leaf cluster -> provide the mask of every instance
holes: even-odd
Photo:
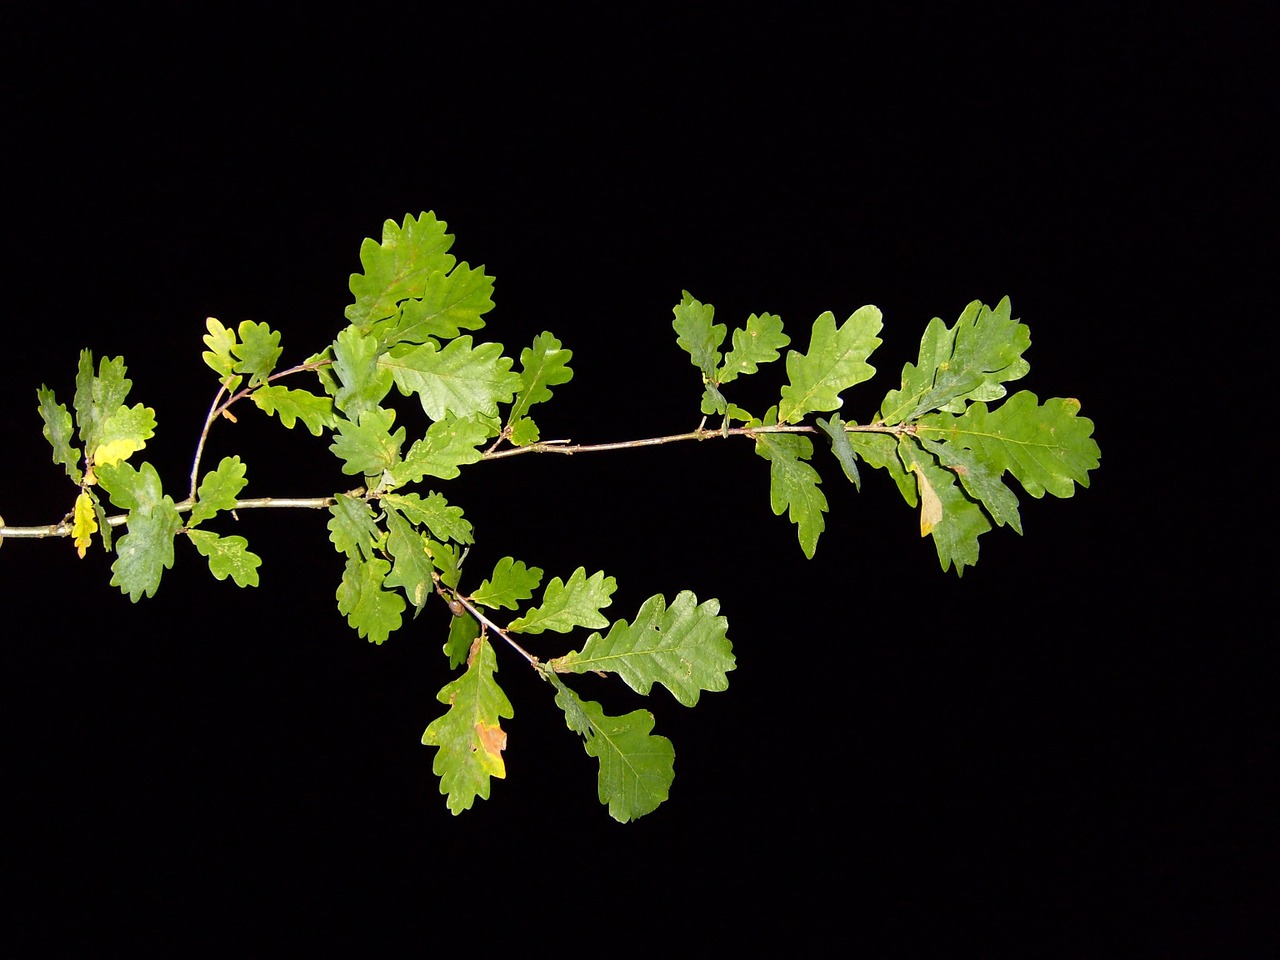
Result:
[[[565,678],[586,673],[614,676],[641,697],[661,685],[680,704],[693,708],[703,692],[724,691],[736,663],[718,603],[681,590],[669,604],[660,593],[643,602],[633,619],[609,621],[615,578],[583,567],[544,583],[542,569],[505,556],[476,584],[463,565],[475,540],[474,528],[443,486],[482,459],[534,451],[574,452],[542,437],[532,413],[573,377],[571,352],[546,330],[513,358],[501,344],[480,339],[492,303],[493,278],[450,254],[454,239],[432,213],[385,222],[380,241],[365,240],[342,327],[326,348],[283,370],[282,336],[265,323],[244,320],[235,329],[209,317],[202,358],[216,376],[215,398],[198,444],[187,498],[175,502],[152,464],[129,462],[155,434],[154,410],[126,402],[131,385],[122,360],[81,355],[71,413],[45,385],[37,392],[45,436],[78,494],[64,523],[81,557],[96,539],[114,556],[111,581],[134,601],[154,594],[182,535],[205,558],[215,578],[256,587],[260,562],[243,537],[215,533],[203,525],[260,502],[245,501],[246,465],[234,455],[202,473],[201,454],[208,431],[245,399],[290,430],[300,423],[327,444],[349,489],[306,504],[327,508],[329,540],[342,561],[335,605],[358,635],[381,645],[439,596],[451,612],[442,651],[455,675],[437,694],[446,711],[428,725],[421,742],[436,749],[433,767],[454,814],[489,796],[492,778],[503,778],[512,704],[497,682],[499,641],[518,653],[545,679],[569,729],[598,764],[598,798],[622,822],[650,813],[667,798],[674,777],[674,749],[644,708],[615,716],[575,693]],[[861,490],[861,466],[885,470],[919,518],[921,535],[932,537],[944,570],[976,563],[979,536],[996,524],[1022,531],[1012,479],[1033,496],[1069,497],[1098,464],[1098,448],[1074,398],[1041,401],[1025,390],[1006,398],[1006,384],[1027,375],[1028,332],[1004,299],[993,309],[974,301],[950,327],[936,318],[926,328],[918,356],[864,422],[841,419],[845,393],[871,378],[883,320],[877,307],[862,306],[841,323],[828,311],[811,323],[801,352],[775,314],[752,314],[734,331],[714,322],[714,308],[685,292],[672,313],[677,342],[701,374],[700,426],[680,439],[745,436],[768,465],[770,507],[794,523],[802,552],[813,557],[829,507],[814,459],[816,437],[827,447],[850,485]],[[759,416],[730,400],[731,385],[784,357],[785,379],[773,404]],[[530,635],[587,633],[576,649],[542,660],[522,646]],[[123,511],[127,533],[113,541],[107,503]]]
[[[757,454],[770,463],[770,504],[774,514],[788,513],[806,557],[813,557],[829,506],[813,463],[814,445],[807,434],[819,430],[847,480],[861,490],[860,462],[888,472],[908,505],[920,508],[920,536],[932,536],[943,570],[954,567],[958,575],[978,560],[978,537],[997,524],[1022,532],[1017,497],[1005,477],[1011,477],[1031,496],[1070,497],[1100,462],[1091,420],[1078,416],[1079,402],[1073,399],[1040,400],[1025,390],[992,407],[1007,394],[1005,384],[1028,374],[1029,328],[1012,318],[1008,297],[993,309],[975,300],[950,327],[936,318],[927,326],[916,362],[905,364],[899,388],[887,391],[876,414],[861,422],[841,419],[845,391],[874,375],[868,358],[880,343],[881,313],[873,306],[862,306],[839,325],[829,311],[812,322],[806,352],[787,351],[786,378],[777,403],[758,418],[725,398],[722,385],[774,359],[789,340],[778,317],[753,315],[733,335],[734,350],[720,358],[726,327],[713,323],[714,309],[686,293],[674,309],[677,340],[704,377],[703,414],[722,416],[720,431],[726,435],[735,421],[746,425],[734,431],[752,437]],[[831,413],[813,420],[813,427],[801,427],[810,414]]]

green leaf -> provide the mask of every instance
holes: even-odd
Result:
[[[536,567],[529,568],[522,562],[507,556],[498,561],[490,578],[483,581],[470,597],[473,602],[496,609],[502,607],[516,610],[520,601],[530,599],[542,579],[543,570]]]
[[[479,461],[484,453],[479,448],[493,433],[489,423],[477,416],[459,418],[451,416],[434,422],[429,426],[423,439],[415,442],[402,462],[390,470],[389,479],[393,486],[419,482],[428,475],[451,480],[460,474],[460,466]]]
[[[1030,495],[1040,498],[1046,491],[1060,498],[1072,497],[1075,483],[1087,488],[1089,471],[1097,468],[1100,454],[1098,446],[1091,437],[1094,426],[1091,420],[1078,416],[1080,402],[1072,398],[1052,398],[1040,405],[1035,394],[1022,390],[991,411],[984,402],[975,402],[960,416],[944,413],[923,416],[918,428],[921,435],[974,452],[996,477],[1006,470],[1013,474]]]
[[[242,379],[234,373],[236,362],[232,352],[238,343],[234,330],[224,326],[217,319],[210,317],[206,321],[206,326],[209,331],[203,338],[204,343],[211,349],[202,353],[202,357],[205,363],[218,374],[220,382],[230,391],[234,391]]]
[[[128,533],[117,541],[115,547],[117,556],[112,566],[113,574],[111,583],[129,595],[135,603],[141,595],[154,596],[164,570],[172,567],[174,558],[173,541],[182,524],[174,501],[163,493],[160,478],[151,463],[143,463],[137,471],[126,461],[102,466],[97,472],[100,485],[109,492],[112,502],[128,511]]]
[[[346,308],[345,316],[363,333],[370,333],[375,322],[393,315],[402,300],[424,297],[427,282],[435,272],[446,273],[453,268],[456,259],[447,253],[455,238],[445,233],[446,224],[427,211],[417,218],[406,216],[402,226],[389,219],[384,223],[381,244],[367,238],[361,246],[360,257],[365,272],[351,275],[350,287],[356,302]]]
[[[438,747],[432,770],[441,778],[440,790],[447,798],[447,806],[456,815],[471,807],[476,797],[489,799],[491,777],[505,778],[505,767],[502,754],[507,744],[507,736],[500,726],[501,719],[514,717],[512,705],[496,682],[497,662],[491,646],[484,638],[477,638],[472,645],[466,672],[441,690],[436,698],[449,706],[448,711],[427,727],[422,738],[423,745]]]
[[[52,459],[55,464],[63,464],[69,476],[74,483],[79,484],[83,477],[79,464],[81,456],[80,450],[71,444],[74,434],[74,424],[66,405],[58,404],[53,390],[42,384],[38,391],[39,412],[44,424],[42,431],[53,450]]]
[[[385,494],[380,501],[385,508],[400,511],[412,524],[425,524],[438,539],[449,540],[468,545],[474,541],[471,524],[464,519],[462,508],[450,505],[444,496],[430,491],[425,499],[416,494]]]
[[[734,329],[732,336],[733,348],[725,358],[723,367],[714,379],[721,384],[734,380],[740,375],[748,375],[757,372],[758,365],[779,359],[779,351],[790,343],[790,337],[782,332],[783,324],[779,317],[766,313],[761,315],[750,314],[745,329]]]
[[[854,484],[856,489],[860,492],[860,476],[856,462],[857,456],[849,439],[844,422],[837,414],[833,414],[829,420],[815,418],[817,424],[830,438],[833,452],[840,464],[847,478]]]
[[[731,644],[727,637],[727,620],[718,614],[719,602],[713,598],[699,605],[693,592],[681,591],[668,609],[663,595],[655,595],[644,602],[634,622],[616,621],[606,637],[594,632],[582,649],[549,661],[548,666],[559,672],[582,673],[592,671],[616,673],[636,692],[647,696],[654,682],[662,684],[685,706],[695,706],[701,691],[722,691],[728,688],[727,673],[736,667]]]
[[[481,634],[480,623],[469,613],[452,617],[447,640],[442,650],[449,659],[450,667],[455,669],[464,663],[467,659],[473,643]]]
[[[915,476],[921,513],[920,524],[921,537],[932,535],[943,571],[948,570],[953,563],[958,576],[962,576],[965,566],[976,564],[979,552],[978,537],[992,528],[981,508],[964,494],[956,480],[955,474],[941,467],[934,458],[904,437],[898,444],[899,456],[906,470]]]
[[[881,328],[881,312],[873,306],[862,306],[837,328],[832,312],[824,312],[813,324],[808,353],[802,355],[793,350],[788,352],[786,365],[789,382],[782,390],[778,414],[778,423],[796,423],[809,412],[837,410],[841,405],[840,393],[849,387],[869,379],[875,370],[865,361],[881,342],[875,335]]]
[[[337,550],[353,560],[374,557],[374,543],[381,535],[375,522],[372,509],[365,500],[339,493],[334,498],[335,502],[330,508],[331,518],[327,525],[330,532],[330,538]]]
[[[713,381],[722,356],[718,349],[726,336],[726,326],[713,324],[714,307],[697,301],[688,291],[682,291],[682,301],[674,309],[673,327],[678,335],[677,342],[680,347],[690,354],[693,364],[701,370],[705,380]]]
[[[410,299],[401,303],[399,312],[383,322],[378,323],[372,331],[384,346],[402,342],[425,343],[431,338],[452,339],[463,329],[478,329],[484,326],[483,314],[492,309],[493,280],[484,273],[483,267],[473,269],[464,261],[450,272],[434,271],[422,281],[420,299]]]
[[[153,465],[145,462],[137,469],[125,462],[103,466],[98,472],[98,482],[108,493],[112,502],[121,508],[129,511],[146,512],[159,508],[166,500],[173,502],[163,493],[161,480]]]
[[[863,432],[845,432],[851,446],[863,461],[875,468],[884,470],[891,476],[903,497],[911,507],[917,505],[915,479],[905,471],[897,454],[897,439],[891,434]]]
[[[947,328],[940,319],[934,318],[926,328],[916,364],[907,363],[903,369],[901,389],[889,391],[881,407],[879,421],[888,425],[910,421],[929,411],[946,409],[958,413],[963,412],[965,401],[997,399],[1005,395],[1004,382],[1020,378],[1028,372],[1030,366],[1021,356],[1030,346],[1028,327],[1011,318],[1010,302],[1006,296],[993,311],[978,301],[970,303],[952,328]]]
[[[205,474],[198,491],[196,500],[187,522],[188,527],[194,527],[204,520],[212,517],[221,511],[229,511],[234,509],[240,492],[246,484],[246,468],[237,455],[223,458],[216,469]]]
[[[333,428],[335,423],[334,402],[328,397],[321,397],[304,390],[293,389],[278,385],[266,385],[249,395],[256,405],[267,414],[276,414],[285,428],[292,429],[298,420],[302,420],[313,436],[320,436],[323,428]]]
[[[377,337],[361,335],[357,330],[349,327],[340,332],[332,347],[333,362],[330,368],[334,377],[327,380],[322,377],[322,382],[332,393],[334,405],[352,419],[357,419],[361,413],[378,408],[390,389],[393,381],[390,371],[382,369],[378,364],[382,354]]]
[[[388,561],[376,558],[365,561],[349,558],[346,563],[342,580],[336,592],[339,612],[346,616],[351,627],[357,630],[359,636],[368,638],[370,642],[381,645],[402,623],[402,613],[407,605],[399,595],[382,589],[391,565]]]
[[[611,816],[620,822],[627,822],[651,812],[667,799],[674,776],[674,747],[667,738],[650,734],[654,724],[653,715],[647,710],[638,710],[621,717],[606,716],[598,703],[582,700],[550,670],[543,673],[556,689],[555,703],[564,711],[569,728],[583,737],[586,753],[599,761],[598,794],[601,804],[607,804]]]
[[[73,403],[79,428],[79,434],[85,450],[91,452],[97,448],[107,419],[117,412],[124,402],[132,384],[125,376],[126,368],[122,358],[102,358],[96,376],[93,370],[93,357],[90,350],[82,350],[76,382],[76,391]]]
[[[359,424],[340,418],[335,421],[336,432],[330,447],[335,456],[344,461],[342,473],[369,476],[379,476],[400,463],[400,449],[406,435],[403,427],[393,434],[389,431],[395,420],[395,409],[379,407],[360,413]]]
[[[770,499],[773,512],[778,515],[789,509],[789,519],[796,524],[799,542],[806,557],[812,559],[816,550],[816,543],[825,526],[822,514],[828,510],[826,498],[819,488],[821,480],[816,470],[806,462],[813,454],[813,444],[805,437],[793,434],[773,434],[759,433],[754,435],[756,453],[770,462]]]
[[[187,534],[198,551],[208,559],[211,572],[216,579],[224,580],[229,574],[239,587],[258,586],[259,582],[257,569],[261,563],[261,558],[247,550],[247,540],[239,536],[220,537],[212,532],[188,529]]]
[[[458,550],[450,544],[428,540],[428,551],[440,575],[441,582],[450,587],[456,589],[460,578],[460,572],[461,559]]]
[[[147,440],[153,436],[156,423],[153,409],[138,404],[131,408],[122,405],[102,423],[98,442],[92,453],[95,464],[108,464],[127,459],[131,454],[144,448]]]
[[[112,530],[107,513],[101,501],[94,492],[92,488],[85,488],[81,493],[88,493],[91,501],[93,510],[97,520],[99,534],[102,540],[104,550],[112,551]]]
[[[257,323],[246,320],[240,324],[238,329],[239,343],[231,347],[231,353],[238,358],[232,369],[237,373],[250,375],[250,385],[266,383],[283,351],[280,345],[280,332],[272,331],[266,323]]]
[[[572,351],[562,348],[561,342],[549,332],[544,332],[534,338],[532,346],[521,351],[521,386],[511,409],[508,419],[513,425],[526,416],[530,407],[534,404],[548,401],[553,397],[550,387],[570,382],[574,372],[567,366],[572,357]]]
[[[988,466],[971,451],[954,445],[917,437],[917,441],[944,467],[953,472],[968,495],[982,504],[991,519],[1001,526],[1008,524],[1018,533],[1022,534],[1017,496]]]
[[[113,575],[110,582],[136,602],[141,595],[154,596],[164,569],[172,568],[174,558],[173,540],[181,525],[181,519],[173,505],[173,501],[166,497],[168,508],[160,507],[149,513],[130,513],[127,534],[118,540],[115,546],[117,557],[112,566]]]
[[[544,590],[542,604],[509,623],[507,630],[534,634],[549,630],[565,633],[577,626],[593,628],[607,627],[610,623],[599,611],[611,603],[610,597],[616,589],[616,580],[600,571],[588,579],[585,574],[585,568],[580,567],[575,570],[567,584],[559,578],[553,578]]]
[[[450,413],[462,418],[478,413],[496,417],[499,403],[508,403],[521,385],[521,376],[511,370],[512,360],[502,355],[502,344],[484,343],[473,348],[471,336],[467,335],[452,340],[442,350],[430,343],[412,347],[398,346],[379,359],[380,367],[391,372],[397,386],[404,395],[417,395],[429,419],[440,420]]]
[[[705,385],[700,407],[701,412],[708,416],[717,414],[725,416],[729,406],[728,401],[714,383],[708,382]]]
[[[406,596],[415,609],[415,618],[434,591],[433,575],[435,566],[428,551],[428,539],[396,511],[387,510],[388,533],[387,550],[392,556],[394,564],[391,574],[385,579],[385,587],[402,587]]]

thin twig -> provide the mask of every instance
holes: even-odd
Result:
[[[453,600],[460,604],[480,622],[507,642],[512,648],[526,659],[536,670],[539,666],[540,662],[538,658],[531,654],[515,641],[505,629],[499,626],[482,613],[471,603],[470,599],[463,595],[454,588],[442,583],[438,574],[433,573],[436,583],[437,590],[446,601]]]
[[[816,433],[818,428],[801,425],[776,425],[707,430],[701,425],[696,430],[685,433],[633,440],[593,444],[574,444],[566,439],[546,440],[525,446],[485,451],[481,460],[493,460],[530,453],[555,453],[568,455],[645,447],[684,441],[778,433]],[[296,508],[325,509],[337,501],[329,496],[308,498],[277,498],[269,497],[238,500],[231,510],[264,508]],[[25,538],[63,537],[72,535],[72,522],[69,516],[58,524],[26,527],[0,526],[0,540],[6,537]],[[916,424],[878,425],[847,425],[846,432],[882,433],[897,436],[916,434]],[[233,403],[252,392],[247,389],[238,393],[219,406],[215,403],[206,426]],[[194,491],[188,499],[176,505],[179,513],[191,510],[195,502]],[[275,376],[316,368],[331,361],[294,367]],[[111,527],[127,523],[127,514],[107,518]],[[193,470],[193,483],[204,442],[203,431]]]

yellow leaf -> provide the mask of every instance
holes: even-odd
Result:
[[[85,556],[87,548],[91,542],[91,535],[98,530],[98,526],[92,498],[87,491],[82,490],[75,503],[73,529],[73,541],[76,547],[80,558]]]
[[[95,451],[93,457],[94,462],[99,465],[110,465],[127,459],[132,453],[142,449],[145,445],[141,440],[125,439],[118,439],[98,446]]]
[[[940,499],[918,464],[912,464],[912,472],[916,473],[921,504],[920,532],[922,537],[928,536],[937,524],[942,521],[943,511],[942,504]]]

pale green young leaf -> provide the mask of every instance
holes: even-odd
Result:
[[[233,367],[234,372],[250,376],[250,385],[266,383],[283,351],[280,345],[281,335],[266,324],[245,320],[239,325],[238,333],[239,342],[230,348],[232,353],[238,359]]]
[[[870,378],[875,369],[865,361],[881,342],[876,335],[881,328],[881,313],[876,307],[867,305],[860,308],[837,328],[832,312],[824,312],[813,323],[808,353],[801,354],[794,350],[788,351],[786,365],[789,382],[782,390],[778,413],[778,423],[796,423],[809,412],[837,410],[842,402],[840,395],[847,388]]]
[[[83,476],[79,466],[81,455],[80,450],[71,443],[74,437],[74,424],[66,405],[58,404],[53,390],[42,384],[38,391],[39,412],[44,424],[42,431],[52,448],[52,459],[54,463],[64,465],[68,475],[74,483],[79,484]]]
[[[266,385],[249,394],[256,405],[267,414],[276,414],[285,428],[292,429],[298,420],[302,420],[313,436],[320,436],[323,428],[333,428],[335,423],[334,402],[331,398],[318,396],[304,390],[287,388],[281,385]]]
[[[472,269],[465,261],[446,274],[437,270],[424,279],[419,298],[404,300],[395,314],[386,320],[378,323],[372,331],[384,346],[402,342],[425,344],[430,338],[453,339],[464,329],[478,329],[484,326],[483,314],[492,309],[493,279],[485,275],[483,267]]]
[[[817,471],[805,461],[811,458],[814,447],[808,438],[793,434],[762,434],[754,434],[756,453],[770,462],[770,495],[771,507],[776,516],[788,511],[789,520],[796,524],[799,542],[806,557],[812,559],[818,539],[825,526],[822,514],[828,510],[827,500],[819,488],[821,480]]]
[[[205,320],[209,333],[202,338],[209,350],[202,353],[202,358],[207,365],[217,373],[220,381],[230,390],[234,390],[242,379],[234,373],[236,361],[232,351],[238,344],[235,331],[226,327],[215,318],[210,317]]]
[[[521,385],[507,419],[513,424],[525,417],[533,404],[549,401],[552,397],[551,387],[569,382],[574,374],[568,365],[573,356],[572,351],[563,348],[561,342],[549,332],[544,331],[535,337],[531,346],[523,349],[520,356],[521,370]]]
[[[389,432],[395,420],[395,409],[377,407],[361,413],[358,424],[344,418],[336,418],[334,425],[336,430],[330,448],[334,455],[343,461],[342,472],[353,475],[378,476],[400,463],[400,450],[405,438],[405,428],[401,428],[393,433]]]
[[[434,590],[433,574],[435,566],[429,553],[428,538],[413,526],[396,511],[387,510],[388,531],[387,550],[393,558],[393,569],[385,581],[385,587],[402,587],[408,600],[415,608],[415,619]]]
[[[530,418],[526,416],[511,421],[508,436],[509,441],[515,446],[526,446],[536,443],[540,440],[540,431],[536,423]]]
[[[108,418],[117,412],[124,403],[132,384],[125,376],[126,369],[123,358],[101,358],[98,373],[94,373],[92,352],[84,349],[81,353],[76,382],[76,392],[73,400],[80,437],[86,452],[92,452],[99,444],[103,426]]]
[[[502,754],[507,744],[507,735],[500,725],[501,719],[514,717],[512,705],[496,682],[497,662],[491,646],[484,638],[477,638],[472,645],[466,672],[441,690],[436,699],[449,706],[448,711],[429,725],[423,734],[422,744],[438,748],[432,769],[441,779],[440,791],[447,797],[447,806],[456,815],[471,807],[476,797],[489,799],[491,777],[506,778]]]
[[[154,410],[139,403],[131,408],[123,405],[105,419],[101,426],[97,444],[92,453],[96,465],[115,463],[126,459],[134,453],[144,448],[147,440],[153,436],[156,424]]]
[[[620,717],[606,716],[598,703],[582,700],[550,670],[543,673],[556,689],[555,703],[564,711],[568,727],[583,737],[586,753],[599,761],[598,794],[601,804],[607,804],[612,818],[624,823],[651,812],[667,799],[674,776],[674,748],[669,739],[651,733],[654,723],[653,716],[648,710],[637,710]]]
[[[512,360],[502,355],[502,344],[484,343],[473,347],[470,335],[453,339],[442,350],[429,343],[417,346],[398,346],[379,359],[380,368],[391,372],[397,386],[404,395],[416,395],[428,417],[433,420],[441,420],[450,412],[459,418],[477,413],[497,415],[498,403],[509,403],[521,385],[520,375],[511,370]]]
[[[749,316],[746,328],[738,328],[733,331],[732,338],[733,347],[724,359],[723,366],[713,379],[722,384],[734,380],[740,375],[748,375],[757,372],[758,365],[774,361],[780,357],[779,351],[790,343],[790,337],[782,332],[783,324],[779,317],[766,313],[759,315],[753,314]]]
[[[452,617],[446,642],[443,646],[443,651],[448,658],[452,669],[456,669],[466,661],[473,643],[481,634],[480,622],[468,612]]]
[[[375,557],[369,560],[359,560],[348,557],[342,579],[336,593],[339,612],[346,616],[349,624],[359,635],[376,644],[382,644],[402,623],[402,613],[407,605],[399,595],[383,589],[385,579],[391,568],[390,562]]]
[[[216,469],[205,474],[198,489],[196,501],[187,520],[187,527],[191,528],[221,512],[234,509],[239,494],[246,484],[246,468],[238,456],[229,456],[223,458]]]
[[[636,692],[647,696],[654,682],[664,685],[680,703],[690,707],[697,703],[701,691],[722,691],[728,688],[727,673],[736,667],[731,644],[727,637],[727,619],[719,615],[719,600],[711,599],[699,605],[693,592],[681,591],[669,608],[660,593],[646,600],[633,622],[616,621],[606,636],[593,632],[582,649],[549,661],[548,666],[558,672],[580,673],[598,671],[617,674]]]
[[[922,339],[917,364],[907,363],[903,368],[901,389],[889,391],[881,407],[879,422],[894,424],[913,420],[930,411],[947,410],[962,412],[966,401],[998,399],[1006,394],[1002,383],[1020,378],[1028,372],[1030,366],[1021,356],[1030,346],[1029,329],[1011,317],[1010,300],[1006,297],[992,310],[977,300],[969,304],[953,326],[948,329],[938,317],[930,322]]]
[[[978,537],[992,528],[986,515],[977,504],[965,495],[952,472],[941,467],[931,455],[903,437],[898,444],[899,455],[904,467],[916,479],[920,508],[920,536],[932,536],[944,572],[954,563],[957,575],[962,577],[965,567],[976,564],[979,552]]]
[[[460,466],[479,461],[484,456],[480,446],[493,435],[491,423],[474,415],[466,417],[447,417],[430,424],[423,439],[415,442],[401,462],[389,470],[390,485],[397,486],[418,482],[428,475],[443,479],[451,479],[460,475]]]
[[[341,330],[332,346],[333,361],[332,366],[320,369],[322,386],[332,394],[334,405],[352,419],[357,419],[361,413],[377,408],[390,390],[393,381],[390,371],[379,368],[378,361],[382,353],[377,337],[361,335],[355,328],[349,327]],[[332,371],[331,376],[324,371]]]
[[[365,500],[339,493],[334,498],[335,502],[330,508],[331,518],[327,525],[331,540],[338,551],[344,553],[350,560],[373,557],[374,544],[381,534],[375,522],[372,508]]]
[[[844,422],[837,414],[832,414],[829,420],[815,418],[816,424],[830,437],[833,454],[839,462],[847,478],[854,484],[856,489],[860,491],[860,475],[857,465],[857,456],[849,439]]]
[[[455,239],[446,233],[446,223],[436,219],[434,213],[426,212],[416,217],[406,216],[402,226],[389,219],[383,225],[381,244],[367,238],[361,246],[360,257],[364,272],[350,276],[350,289],[356,301],[346,308],[345,315],[362,333],[369,333],[375,322],[394,315],[398,303],[407,299],[422,297],[428,280],[435,272],[448,273],[454,266],[455,258],[447,252]]]
[[[473,602],[495,609],[504,607],[516,610],[520,601],[532,598],[533,592],[541,582],[543,570],[536,567],[527,567],[523,561],[518,561],[508,556],[498,561],[490,578],[483,581],[470,597]]]
[[[713,305],[700,303],[687,291],[682,291],[682,301],[674,307],[673,327],[678,335],[677,342],[680,347],[690,354],[692,363],[702,371],[705,380],[713,381],[722,356],[717,348],[723,343],[727,329],[723,324],[713,324],[714,310]]]
[[[578,626],[597,629],[607,627],[610,622],[599,612],[603,608],[609,606],[617,585],[614,577],[606,577],[601,570],[588,579],[582,566],[574,571],[567,584],[557,577],[550,581],[544,591],[541,605],[529,611],[509,624],[508,630],[533,634],[549,630],[564,633]]]
[[[223,580],[229,575],[239,587],[259,586],[258,568],[261,563],[261,558],[247,550],[247,540],[239,536],[221,537],[209,531],[187,529],[187,534],[200,554],[208,559],[211,572],[216,579]]]
[[[1089,471],[1098,468],[1099,447],[1092,437],[1094,422],[1078,415],[1080,404],[1076,399],[1052,398],[1040,405],[1034,393],[1020,391],[994,410],[981,402],[972,403],[963,415],[944,413],[928,415],[920,420],[920,435],[973,451],[997,478],[1007,469],[1033,497],[1040,498],[1046,491],[1057,497],[1071,497],[1074,492],[1074,483],[1087,488]]]
[[[450,505],[444,496],[436,492],[429,492],[425,499],[414,493],[404,494],[385,494],[380,501],[385,508],[399,511],[413,524],[426,525],[434,536],[442,540],[451,540],[463,544],[473,543],[473,534],[471,525],[464,517],[462,508]]]

